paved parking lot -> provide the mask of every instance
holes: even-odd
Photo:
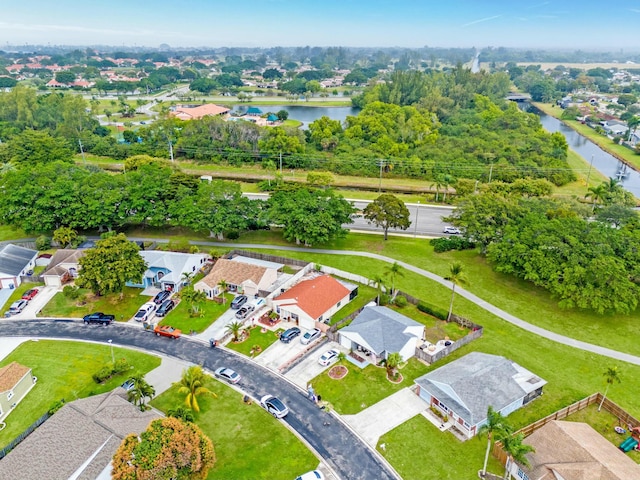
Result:
[[[335,342],[323,342],[320,346],[305,356],[302,361],[286,373],[284,376],[299,386],[306,389],[311,380],[319,375],[324,371],[331,366],[323,366],[318,363],[318,360],[323,353],[331,349],[335,349],[348,354],[348,350]]]

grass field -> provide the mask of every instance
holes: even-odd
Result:
[[[85,289],[80,289],[84,297],[84,304],[80,304],[78,300],[73,300],[66,297],[62,292],[56,293],[52,299],[41,311],[39,315],[41,317],[81,318],[87,314],[98,311],[115,315],[117,321],[128,321],[133,317],[143,303],[151,300],[151,297],[144,296],[140,295],[142,290],[138,288],[124,287],[122,299],[119,294],[112,294],[98,297],[94,295],[89,291]]]
[[[208,480],[248,479],[257,480],[283,479],[294,478],[303,472],[316,468],[319,462],[307,448],[283,425],[256,404],[248,405],[243,403],[241,394],[221,383],[209,379],[206,384],[207,388],[216,393],[217,398],[203,396],[198,398],[201,411],[196,417],[196,422],[204,432],[213,442],[217,460],[215,466],[208,474]],[[177,387],[173,387],[150,402],[153,406],[165,412],[170,409],[183,404],[183,397],[177,393]]]
[[[207,301],[202,305],[201,310],[202,316],[193,317],[190,315],[188,303],[184,301],[180,301],[172,311],[163,319],[157,318],[160,322],[159,325],[168,325],[180,329],[185,336],[192,330],[199,333],[204,331],[228,309],[233,298],[232,294],[228,293],[225,295],[227,299],[226,304],[218,304],[212,301]]]
[[[48,410],[54,402],[61,400],[69,401],[109,391],[118,386],[130,377],[130,373],[123,373],[112,378],[103,384],[96,384],[91,376],[112,360],[109,346],[89,343],[49,340],[39,341],[28,341],[22,344],[0,362],[0,366],[4,366],[14,361],[31,368],[33,373],[38,379],[37,384],[6,419],[7,427],[0,432],[0,447],[5,446]],[[113,347],[115,359],[126,358],[129,364],[135,368],[131,371],[146,373],[160,365],[160,358],[137,351]]]
[[[273,331],[269,330],[263,333],[262,332],[260,327],[256,326],[248,329],[245,331],[249,332],[249,337],[241,343],[235,343],[231,342],[226,345],[226,347],[243,354],[247,356],[251,356],[250,353],[254,348],[255,346],[259,346],[261,351],[266,350],[271,345],[276,342],[278,338]]]

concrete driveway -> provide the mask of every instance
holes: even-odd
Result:
[[[299,364],[295,365],[292,369],[285,373],[285,377],[305,390],[311,381],[331,366],[323,366],[318,363],[318,360],[323,353],[331,349],[335,349],[346,354],[348,350],[340,345],[336,342],[324,342],[317,348],[308,353]]]
[[[155,369],[149,372],[145,376],[145,380],[155,388],[156,396],[159,395],[170,388],[173,383],[180,381],[183,370],[195,364],[189,362],[180,360],[172,357],[162,356],[161,359],[161,365]]]
[[[309,347],[309,345],[305,345],[300,342],[300,338],[305,334],[307,330],[301,328],[301,334],[291,340],[288,344],[280,341],[275,342],[254,359],[255,363],[259,364],[274,371],[279,372],[281,368]],[[280,324],[285,330],[296,325],[292,324]]]
[[[343,415],[343,419],[363,438],[372,446],[375,448],[380,437],[384,434],[400,425],[418,414],[428,408],[428,404],[412,391],[408,387],[401,390],[355,415]]]
[[[59,290],[59,287],[49,286],[41,286],[35,287],[32,288],[38,288],[39,292],[29,303],[22,312],[11,317],[13,319],[27,319],[36,318],[38,313],[40,312]]]

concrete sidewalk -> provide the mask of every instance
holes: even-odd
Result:
[[[150,385],[154,387],[156,396],[159,395],[169,389],[175,382],[179,382],[182,376],[183,370],[193,365],[192,363],[183,361],[173,358],[163,356],[161,359],[161,365],[155,369],[149,372],[145,375],[145,379]]]

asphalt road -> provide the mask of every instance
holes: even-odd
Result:
[[[250,360],[220,348],[212,349],[207,345],[185,337],[175,340],[155,336],[139,329],[117,324],[105,327],[96,325],[85,325],[77,321],[48,321],[44,320],[16,321],[5,320],[0,323],[0,336],[15,336],[82,340],[106,343],[111,339],[114,345],[124,347],[135,347],[146,351],[170,356],[200,365],[211,371],[223,366],[231,368],[241,374],[243,378],[239,386],[251,396],[258,399],[267,394],[272,394],[280,398],[289,408],[290,412],[283,420],[311,445],[340,478],[352,480],[367,479],[385,480],[398,478],[383,460],[337,418],[321,410],[307,399],[306,395],[281,377],[257,365]]]

